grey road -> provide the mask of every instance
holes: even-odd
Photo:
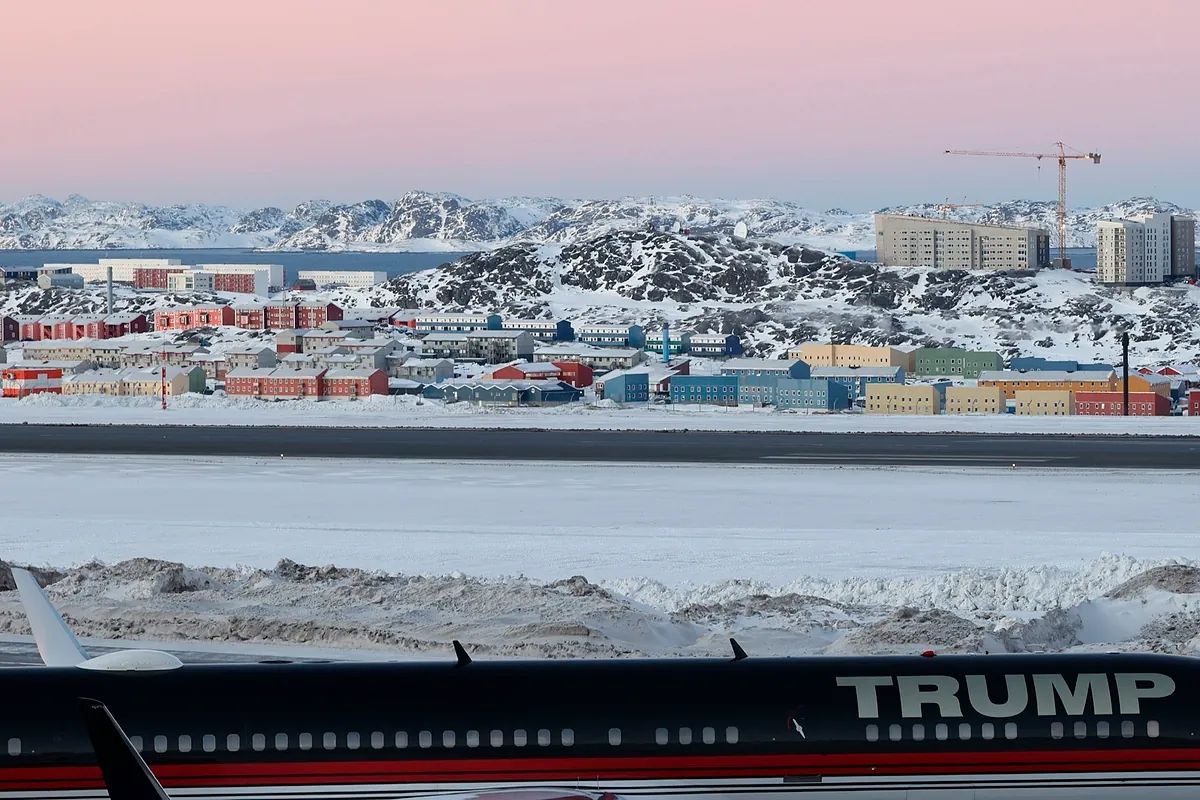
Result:
[[[288,457],[561,461],[669,463],[885,465],[1193,469],[1200,468],[1200,437],[1090,436],[946,434],[872,434],[610,431],[478,430],[466,429],[390,429],[168,426],[0,425],[0,452],[25,453]]]

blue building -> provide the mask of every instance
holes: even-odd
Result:
[[[737,406],[739,398],[739,377],[724,375],[715,376],[703,375],[678,375],[671,378],[670,387],[670,395],[672,404],[710,404],[730,406]]]
[[[741,355],[744,351],[739,337],[731,334],[692,334],[690,341],[690,352],[694,355],[731,358]]]
[[[722,365],[721,374],[725,376],[744,377],[755,376],[759,377],[766,376],[770,377],[803,379],[811,377],[809,365],[805,361],[797,360],[734,358]]]
[[[643,328],[639,325],[581,325],[575,327],[575,337],[578,342],[601,347],[631,347],[637,349],[644,349],[646,345],[646,338]]]
[[[821,411],[832,411],[846,409],[850,404],[850,396],[846,385],[832,380],[824,379],[799,379],[785,378],[777,380],[775,390],[776,398],[773,406],[783,409],[797,409]]]
[[[575,332],[570,322],[565,320],[504,319],[501,324],[501,330],[512,330],[528,332],[535,340],[542,342],[555,341],[569,342],[574,340]]]
[[[613,373],[609,373],[596,381],[603,399],[621,403],[648,402],[650,398],[650,386],[649,373],[645,371],[620,371]]]
[[[555,405],[579,401],[582,397],[582,391],[562,381],[473,379],[469,380],[451,380],[425,387],[424,396],[429,399],[439,399],[448,402],[466,402],[481,405],[522,406],[540,406]]]
[[[669,355],[674,356],[690,352],[692,334],[688,332],[680,332],[667,328],[667,334],[669,341]],[[645,352],[662,355],[664,347],[663,336],[663,330],[645,331]]]
[[[811,378],[829,380],[843,385],[848,393],[850,402],[866,396],[867,385],[873,383],[886,383],[905,384],[906,377],[904,368],[898,367],[816,367],[811,370]]]
[[[1088,371],[1111,372],[1115,368],[1111,365],[1105,364],[1090,364],[1067,360],[1053,361],[1038,357],[1021,357],[1010,360],[1008,370],[1023,372],[1034,371],[1050,371],[1065,372]]]

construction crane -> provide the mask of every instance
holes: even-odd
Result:
[[[1059,188],[1057,214],[1057,222],[1059,241],[1059,258],[1061,267],[1069,269],[1070,263],[1066,256],[1067,192],[1067,159],[1090,159],[1096,164],[1100,163],[1101,155],[1097,153],[1078,154],[1066,152],[1067,146],[1061,142],[1056,142],[1059,153],[1038,153],[954,150],[946,150],[944,154],[957,155],[1032,158],[1039,160],[1046,158],[1057,159],[1058,165]]]

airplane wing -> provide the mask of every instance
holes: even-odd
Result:
[[[11,571],[40,654],[46,666],[74,666],[90,659],[88,655],[47,597],[31,572],[12,566]]]
[[[107,708],[103,703],[89,698],[78,698],[87,729],[109,796],[111,800],[171,800]]]

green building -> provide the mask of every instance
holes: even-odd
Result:
[[[916,352],[915,374],[919,376],[960,376],[967,379],[977,379],[982,371],[1001,370],[1005,367],[1002,357],[997,352],[971,351],[960,348],[948,347],[946,348],[920,348]]]

